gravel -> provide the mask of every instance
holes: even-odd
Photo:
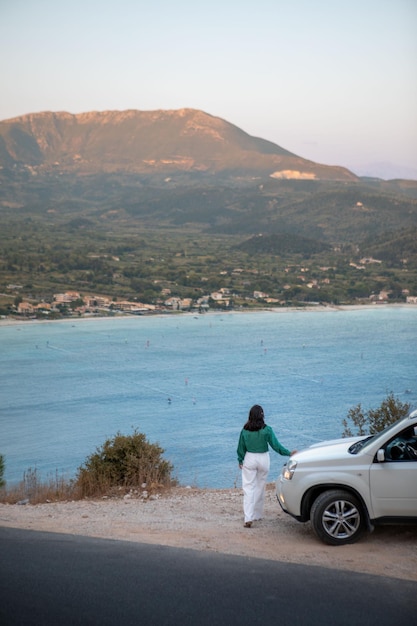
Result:
[[[314,565],[417,581],[417,526],[392,526],[378,527],[355,544],[335,547],[323,544],[315,536],[309,523],[301,524],[282,512],[276,500],[274,485],[270,484],[267,488],[264,519],[256,523],[249,529],[243,527],[243,497],[241,489],[215,490],[178,487],[165,494],[129,494],[122,498],[16,505],[0,504],[0,526],[156,544],[295,563]]]

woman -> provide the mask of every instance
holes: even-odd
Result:
[[[268,444],[280,455],[291,456],[296,451],[290,452],[278,441],[272,428],[264,423],[264,411],[260,405],[254,405],[250,410],[248,419],[240,434],[237,452],[239,466],[242,471],[242,486],[244,494],[244,526],[248,528],[252,527],[252,522],[261,519],[263,515],[266,482],[270,466],[270,459],[268,449]]]

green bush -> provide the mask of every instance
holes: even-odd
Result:
[[[402,402],[391,392],[377,409],[370,409],[364,413],[361,403],[350,409],[346,417],[342,422],[344,429],[342,437],[358,436],[378,433],[408,414],[411,408],[410,404]],[[351,429],[355,426],[356,432]]]
[[[148,490],[156,487],[167,486],[174,484],[171,474],[174,466],[162,458],[164,451],[159,445],[150,443],[144,435],[136,430],[129,436],[123,435],[119,432],[111,439],[106,440],[104,444],[88,457],[85,462],[78,470],[76,485],[80,490],[82,498],[100,495],[107,493],[115,488],[140,488],[145,483]]]

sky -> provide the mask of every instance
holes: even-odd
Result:
[[[43,111],[74,112],[136,109],[143,110],[195,108],[228,121],[253,136],[265,138],[298,155],[320,163],[347,167],[357,174],[389,178],[400,176],[417,179],[417,0],[156,0],[0,0],[0,120]]]

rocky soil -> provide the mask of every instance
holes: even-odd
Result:
[[[417,581],[417,526],[393,526],[379,527],[355,544],[337,547],[324,545],[315,536],[309,524],[301,524],[282,512],[276,500],[273,484],[267,490],[264,519],[247,529],[243,527],[242,494],[241,489],[219,490],[203,490],[177,487],[168,493],[144,498],[133,495],[118,499],[88,500],[84,501],[18,505],[0,504],[0,526],[132,541],[276,560],[292,563],[308,564]]]

